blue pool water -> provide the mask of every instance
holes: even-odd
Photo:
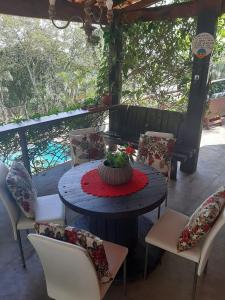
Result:
[[[61,145],[63,144],[55,142],[52,142],[48,143],[47,147],[43,147],[36,145],[34,145],[28,146],[30,158],[31,156],[31,170],[32,168],[32,161],[36,167],[40,166],[44,169],[55,166],[55,165],[63,163],[71,159],[69,146]],[[13,161],[20,158],[22,155],[21,151],[18,151],[11,154],[6,158],[0,156],[0,160],[4,160],[7,165],[12,165]]]

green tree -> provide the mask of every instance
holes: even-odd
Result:
[[[0,86],[7,88],[7,94],[4,95],[4,111],[9,113],[7,118],[6,113],[1,115],[1,121],[8,122],[10,117],[23,118],[29,118],[33,116],[47,115],[52,113],[66,110],[77,105],[82,100],[88,97],[94,97],[98,65],[100,57],[98,53],[98,48],[94,49],[87,44],[84,32],[79,25],[73,24],[65,30],[61,31],[53,27],[51,23],[48,21],[2,16],[0,19],[1,30],[0,43],[0,68],[11,75],[12,80],[6,82],[0,81]]]

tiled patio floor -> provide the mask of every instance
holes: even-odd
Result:
[[[190,215],[202,201],[219,187],[225,184],[225,126],[212,128],[208,131],[204,131],[203,135],[197,172],[192,175],[188,175],[178,172],[178,181],[171,181],[169,191],[169,207]],[[22,269],[17,245],[13,238],[8,218],[2,204],[0,207],[0,300],[42,300],[49,299],[46,294],[46,289],[42,269],[39,261],[30,244],[26,241],[24,236],[25,253],[27,264],[27,270]],[[122,294],[122,287],[115,285],[110,289],[105,299],[108,300],[120,299],[137,300],[162,300],[166,299],[181,300],[186,300],[191,299],[191,293],[194,268],[193,263],[189,262],[174,255],[167,253],[163,256],[162,263],[150,275],[146,281],[142,280],[143,279],[128,283],[128,289],[126,298]],[[209,262],[208,273],[200,281],[198,297],[199,300],[225,300],[225,227],[216,239],[215,246],[212,250]],[[35,179],[40,195],[46,194],[50,194],[57,191],[57,182],[59,177],[71,166],[68,164],[58,168],[56,173],[52,168],[47,174],[43,174]],[[70,214],[71,221],[74,215]]]

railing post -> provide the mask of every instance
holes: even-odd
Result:
[[[22,158],[24,165],[31,176],[31,169],[30,164],[29,153],[27,145],[27,141],[26,132],[25,130],[20,130],[18,131],[19,139],[19,143],[21,148],[22,154]]]

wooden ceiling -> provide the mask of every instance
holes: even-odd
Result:
[[[180,18],[185,18],[197,16],[202,10],[216,9],[219,15],[225,12],[225,0],[196,0],[188,1],[177,4],[173,4],[161,6],[151,6],[156,3],[160,4],[161,0],[114,0],[114,6],[113,6],[115,13],[119,15],[122,23],[130,24],[139,21],[147,21]],[[48,12],[49,0],[0,0],[0,13],[19,16],[48,19],[49,17]],[[79,22],[80,18],[84,19],[84,0],[70,0],[74,2],[72,3],[66,0],[56,0],[56,11],[57,13],[56,18],[60,20],[67,20],[75,16],[80,17],[73,20]],[[106,10],[105,8],[101,22],[103,24],[107,24],[106,14]],[[99,10],[97,6],[93,4],[92,10],[97,13]]]

